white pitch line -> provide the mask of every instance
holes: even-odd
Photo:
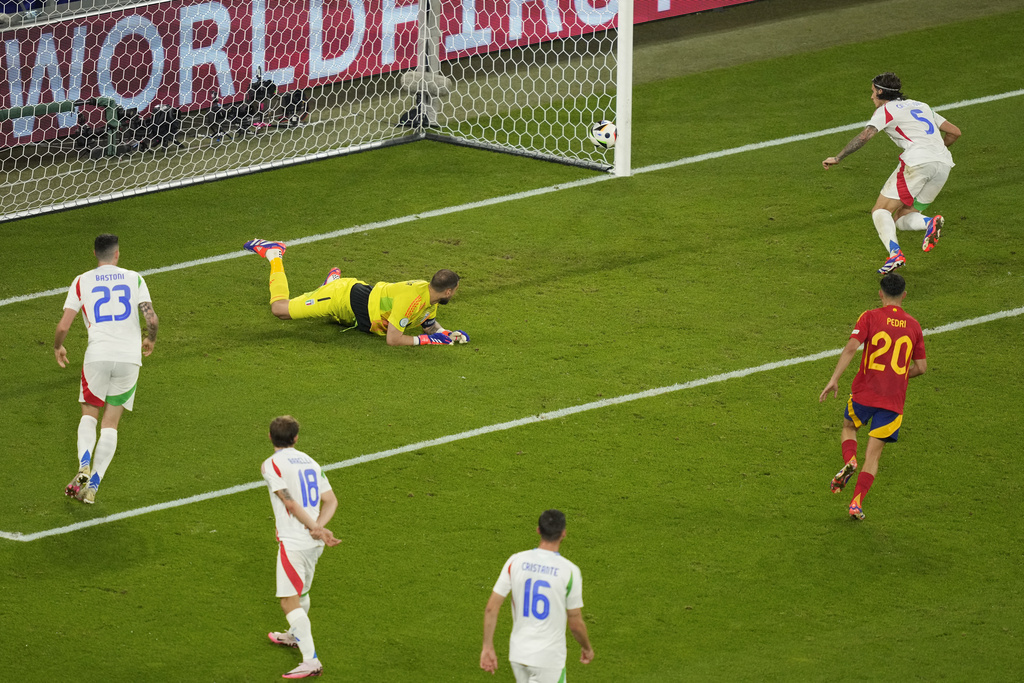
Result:
[[[597,176],[478,201],[417,213],[382,221],[373,222],[325,233],[284,241],[290,246],[317,242],[342,236],[394,226],[429,218],[437,217],[529,198],[615,179],[613,175],[604,174]],[[860,129],[867,125],[867,121],[808,133],[771,140],[689,157],[670,162],[646,166],[632,171],[634,175],[663,170],[787,144],[804,141],[845,131]],[[141,271],[143,276],[184,269],[247,256],[249,252],[242,250],[219,255]],[[1024,89],[933,107],[937,111],[971,106],[1024,95]],[[64,294],[68,291],[66,287],[0,299],[0,307],[19,302]]]
[[[826,136],[840,132],[863,129],[870,121],[865,121],[813,132],[781,138],[686,158],[671,162],[653,165],[634,170],[633,174],[639,174],[654,171],[662,170],[756,150],[798,142]],[[953,109],[1005,99],[1024,95],[1024,89],[933,107],[934,111]]]
[[[322,470],[329,471],[383,459],[393,456],[528,425],[565,417],[584,412],[722,382],[839,355],[842,349],[834,349],[810,355],[768,363],[753,367],[710,376],[704,378],[596,401],[500,423],[357,457],[323,466]],[[0,531],[0,538],[26,542],[68,533],[103,524],[260,488],[266,484],[262,481],[255,481],[215,491],[126,511],[65,526],[28,534]],[[1024,306],[924,330],[925,335],[939,334],[1002,319],[1024,315]]]

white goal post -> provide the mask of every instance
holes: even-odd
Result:
[[[423,139],[442,141],[628,175],[630,171],[633,0],[153,0],[145,3],[116,0],[47,1],[41,11],[0,17],[0,189],[4,197],[0,221]],[[618,124],[618,145],[601,149],[588,140],[591,126],[604,118]]]

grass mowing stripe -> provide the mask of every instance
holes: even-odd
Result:
[[[437,217],[528,198],[614,179],[614,175],[597,176],[478,201],[417,213],[382,221],[368,223],[339,230],[285,241],[289,245],[312,243],[346,235],[390,227],[423,219]],[[642,167],[631,171],[635,175],[687,165],[752,151],[818,138],[840,132],[860,129],[867,125],[866,121],[808,133],[771,140],[684,158],[674,161]],[[139,271],[144,276],[194,267],[246,256],[250,252],[240,251]],[[1024,89],[932,107],[934,111],[946,110],[981,104],[1024,95]],[[63,294],[67,293],[67,288],[58,288],[39,292],[0,299],[0,307],[19,302]]]
[[[483,427],[325,465],[321,469],[326,471],[348,467],[422,449],[559,418],[596,409],[717,383],[839,355],[843,349],[834,349],[810,355],[768,363],[753,367],[710,376],[704,378],[582,404]],[[26,542],[68,533],[94,526],[242,492],[262,487],[264,481],[256,481],[206,493],[126,511],[61,527],[28,534],[0,531],[0,538]],[[953,331],[1002,319],[1024,315],[1024,306],[923,330],[925,336]]]

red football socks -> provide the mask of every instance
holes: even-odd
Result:
[[[858,502],[858,504],[862,504],[863,499],[871,488],[872,487],[875,476],[868,473],[861,471],[858,476],[854,492],[854,496],[853,500]]]
[[[842,441],[842,454],[844,463],[848,463],[856,457],[857,441],[853,439]]]

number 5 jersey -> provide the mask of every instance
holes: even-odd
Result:
[[[877,107],[868,124],[880,131],[885,131],[897,146],[903,150],[900,157],[907,166],[914,166],[931,162],[939,162],[954,166],[951,155],[944,143],[943,135],[939,128],[947,119],[932,111],[928,104],[913,100],[894,100]]]

